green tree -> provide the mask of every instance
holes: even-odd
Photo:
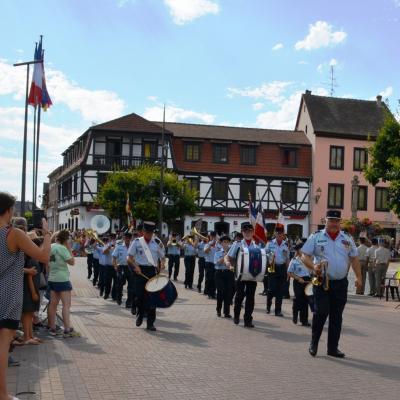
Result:
[[[378,135],[375,142],[369,149],[370,160],[369,164],[365,169],[365,176],[369,183],[376,185],[380,179],[389,183],[389,205],[396,215],[400,217],[400,125],[393,115],[388,113],[385,122]]]
[[[30,211],[26,211],[24,214],[24,216],[27,221],[28,225],[29,225],[33,223],[33,213]]]
[[[116,171],[108,175],[106,182],[102,185],[97,196],[96,203],[106,210],[112,218],[119,218],[126,221],[126,201],[127,193],[129,193],[130,203],[133,217],[137,219],[158,221],[159,203],[160,175],[160,167],[151,165],[144,165],[128,171]],[[199,210],[196,204],[197,192],[190,188],[187,180],[179,180],[176,173],[169,171],[164,171],[164,187],[163,221],[168,224],[185,215],[192,215]]]

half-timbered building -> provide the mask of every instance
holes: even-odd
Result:
[[[181,178],[187,179],[198,192],[198,204],[201,211],[193,216],[186,216],[169,228],[186,234],[200,217],[203,222],[203,229],[229,233],[240,229],[240,224],[247,219],[249,194],[257,206],[261,204],[268,229],[273,230],[280,208],[284,216],[286,228],[290,235],[302,237],[308,234],[310,207],[309,199],[311,176],[311,146],[304,132],[175,123],[165,123],[166,167],[178,173]],[[122,169],[133,168],[142,164],[160,162],[162,123],[149,121],[135,114],[128,115],[99,125],[92,126],[63,153],[64,160],[61,172],[57,173],[57,219],[59,228],[79,229],[90,227],[90,220],[94,215],[107,213],[95,206],[94,201],[100,186],[115,167]],[[114,230],[121,224],[114,219],[111,224]]]

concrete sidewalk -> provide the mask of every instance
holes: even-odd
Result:
[[[341,343],[341,348],[347,355],[347,359],[339,360],[326,356],[326,332],[324,332],[317,358],[311,358],[307,351],[310,338],[310,329],[294,325],[291,320],[291,300],[285,300],[283,310],[285,317],[281,318],[265,314],[265,297],[256,294],[256,308],[254,316],[255,329],[250,330],[234,325],[232,321],[216,317],[215,302],[192,290],[185,290],[181,283],[177,283],[179,297],[173,307],[158,312],[157,332],[151,333],[142,328],[135,328],[135,321],[128,310],[98,296],[98,292],[86,278],[85,259],[78,259],[77,265],[71,269],[74,291],[72,320],[75,328],[83,334],[81,338],[58,339],[48,338],[43,345],[18,348],[13,354],[23,365],[9,369],[9,382],[12,393],[32,391],[37,395],[20,394],[19,399],[59,400],[64,399],[174,399],[286,399],[375,399],[396,400],[400,398],[400,308],[394,309],[399,303],[361,296],[350,295],[345,311]],[[184,271],[181,267],[180,282]]]

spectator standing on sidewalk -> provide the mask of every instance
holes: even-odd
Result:
[[[10,344],[18,327],[21,315],[23,299],[23,278],[24,256],[27,255],[43,263],[47,263],[49,259],[50,247],[50,236],[47,223],[44,219],[42,228],[44,239],[43,245],[39,248],[32,241],[23,231],[9,226],[14,212],[15,198],[9,194],[4,192],[0,192],[0,399],[9,399],[6,382]]]
[[[366,238],[364,237],[360,237],[359,242],[360,240],[360,244],[357,248],[359,261],[360,261],[361,276],[362,280],[361,287],[356,289],[356,294],[360,295],[364,295],[367,272],[368,268],[367,261],[367,252],[368,248],[366,245]]]
[[[377,291],[376,297],[382,296],[382,283],[385,279],[389,264],[389,261],[391,257],[391,251],[387,248],[388,244],[384,239],[380,239],[378,248],[375,252],[375,277],[376,293]]]
[[[50,331],[50,334],[54,336],[62,333],[56,331],[56,313],[58,305],[61,299],[62,305],[62,315],[64,326],[64,337],[76,336],[80,335],[70,326],[70,318],[71,296],[72,286],[70,280],[70,275],[68,265],[74,265],[75,261],[69,241],[70,235],[67,230],[60,230],[56,236],[56,243],[51,244],[51,251],[49,267],[49,274],[48,283],[50,290],[50,302],[48,310]]]
[[[369,296],[373,296],[376,294],[375,273],[375,252],[378,248],[378,242],[377,238],[372,238],[371,241],[372,246],[368,248],[366,256],[367,256],[366,261],[368,268],[368,278],[370,287],[370,291]]]

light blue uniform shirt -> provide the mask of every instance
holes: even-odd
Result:
[[[97,243],[94,247],[93,255],[93,259],[94,257],[95,259],[100,260],[101,254],[102,256],[102,249],[100,245],[98,244]]]
[[[226,270],[228,269],[223,261],[221,262],[223,263],[218,263],[219,260],[226,255],[226,254],[222,247],[219,247],[215,252],[214,258],[215,270]]]
[[[212,242],[207,243],[204,248],[204,250],[209,249],[211,250],[207,253],[205,253],[205,262],[212,263],[214,263],[214,259],[215,253],[218,247],[218,245],[216,242],[216,240],[212,241],[215,244],[213,245],[210,243]]]
[[[270,255],[273,254],[275,255],[275,264],[286,264],[289,260],[289,249],[286,242],[282,241],[281,245],[279,245],[276,239],[274,239],[268,243],[266,247],[266,253]]]
[[[124,242],[122,243],[117,245],[112,253],[112,257],[116,258],[117,265],[127,265],[127,259],[128,249]]]
[[[168,251],[168,255],[180,255],[180,246],[176,245],[175,246],[169,245],[167,248]]]
[[[204,249],[206,244],[206,243],[202,241],[198,243],[197,249],[197,253],[199,258],[205,258],[206,253],[205,255]]]
[[[248,246],[247,243],[245,239],[242,239],[244,240],[234,242],[230,248],[227,255],[232,258],[235,259],[236,259],[238,252],[238,251],[240,247],[245,248],[245,247],[252,248],[259,248],[259,246],[252,240]]]
[[[128,254],[134,257],[136,263],[140,266],[140,265],[151,266],[151,261],[148,260],[141,244],[139,238],[136,238],[131,244],[128,250]],[[147,244],[152,255],[153,259],[155,263],[164,258],[165,254],[165,249],[161,242],[159,243],[153,238]]]
[[[291,260],[287,271],[288,273],[292,273],[299,277],[309,277],[310,275],[310,270],[301,262],[300,258],[296,257]]]
[[[335,240],[332,240],[326,231],[326,228],[311,235],[303,246],[301,250],[303,253],[314,257],[314,264],[324,259],[328,261],[328,275],[330,280],[339,280],[344,278],[347,276],[349,263],[350,261],[349,257],[356,257],[358,253],[353,238],[341,230]]]
[[[113,250],[112,245],[113,247],[114,243],[107,243],[105,247],[103,249],[103,265],[112,265],[112,256]],[[106,254],[104,254],[104,251],[109,248],[111,248],[109,252]]]
[[[197,252],[196,248],[190,244],[186,243],[183,245],[184,249],[184,256],[195,256]]]
[[[101,246],[100,244],[97,248],[97,249],[99,256],[99,264],[104,265],[106,265],[106,258],[104,254],[103,255],[103,251],[105,247],[106,246]]]

